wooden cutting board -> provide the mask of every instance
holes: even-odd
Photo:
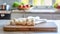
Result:
[[[14,31],[26,31],[39,32],[57,32],[57,27],[55,23],[53,22],[46,22],[48,23],[44,23],[38,24],[34,26],[17,26],[7,25],[2,28],[4,29],[2,30],[11,32]]]

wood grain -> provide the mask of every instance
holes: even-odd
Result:
[[[49,23],[44,23],[33,26],[10,26],[12,25],[4,26],[3,30],[4,28],[4,31],[8,31],[10,32],[14,31],[12,32],[17,31],[26,31],[39,32],[57,32],[57,27],[55,23],[51,22]]]

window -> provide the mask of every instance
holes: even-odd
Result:
[[[38,0],[31,0],[34,2],[32,4],[35,6],[41,6],[41,0],[36,1]]]
[[[22,0],[20,1],[26,3],[24,4],[29,4],[29,0]]]
[[[44,0],[44,5],[47,6],[52,6],[52,0]]]
[[[40,9],[42,7],[47,8],[48,7],[52,8],[53,4],[55,1],[56,0],[21,0],[21,2],[24,2],[26,4],[32,4],[33,6],[37,6],[38,7],[39,5]]]
[[[56,3],[60,3],[60,0],[56,0]]]

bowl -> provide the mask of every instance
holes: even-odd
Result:
[[[31,8],[18,8],[18,10],[29,10]]]

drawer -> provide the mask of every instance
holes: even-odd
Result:
[[[60,14],[53,14],[53,17],[51,17],[55,20],[60,20]]]
[[[3,14],[0,14],[0,20],[1,19],[10,19],[11,15],[12,14],[4,14],[4,16],[1,16]]]
[[[22,18],[23,16],[23,14],[19,13],[12,13],[11,15],[11,19],[16,18]]]
[[[53,15],[52,17],[52,14],[26,14],[25,17],[31,16],[35,16],[33,17],[38,16],[42,19],[52,19]]]

